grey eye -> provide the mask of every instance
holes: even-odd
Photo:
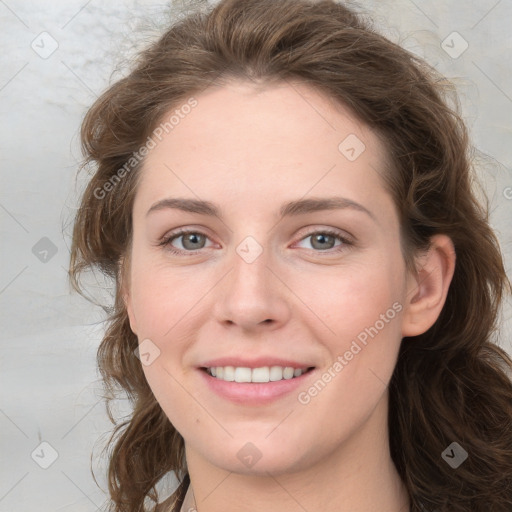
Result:
[[[310,235],[308,238],[311,238],[312,242],[312,246],[316,249],[330,249],[334,247],[335,237],[331,235],[319,233],[319,234]]]
[[[183,240],[182,244],[185,249],[194,250],[201,249],[205,246],[201,244],[201,240],[205,244],[206,236],[199,233],[185,233],[176,238],[182,238]]]

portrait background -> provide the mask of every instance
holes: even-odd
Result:
[[[126,72],[130,56],[160,34],[171,16],[175,17],[188,2],[172,2],[122,0],[112,4],[95,0],[46,1],[0,0],[0,155],[1,177],[0,200],[0,231],[2,242],[0,273],[1,350],[0,369],[0,512],[31,511],[88,512],[98,510],[107,496],[96,485],[90,473],[90,454],[99,484],[106,489],[104,474],[105,460],[99,457],[111,427],[103,405],[102,391],[95,360],[96,350],[102,336],[106,312],[71,291],[67,281],[71,225],[80,192],[88,179],[85,171],[76,176],[81,157],[77,130],[86,110],[103,90]],[[457,84],[465,120],[480,155],[479,174],[490,201],[491,222],[500,240],[510,277],[512,258],[512,66],[511,3],[497,0],[445,1],[367,0],[358,2],[374,19],[378,28],[389,37],[427,60]],[[86,279],[92,297],[108,305],[112,301],[105,281],[98,275]],[[501,321],[503,346],[512,355],[512,307],[508,303]],[[119,414],[130,412],[126,404],[119,402]]]

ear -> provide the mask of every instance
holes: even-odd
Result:
[[[130,263],[129,258],[121,256],[118,262],[118,273],[117,273],[119,284],[119,289],[121,296],[126,308],[130,324],[130,327],[133,333],[137,335],[137,328],[131,300],[130,287],[129,272]]]
[[[417,272],[413,275],[409,273],[407,283],[407,293],[404,303],[404,313],[402,319],[402,336],[415,336],[426,332],[435,322],[439,316],[445,303],[451,281],[454,273],[456,257],[453,241],[446,235],[436,235],[431,238],[431,245],[425,254],[417,259]]]

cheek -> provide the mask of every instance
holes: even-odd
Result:
[[[394,368],[401,340],[401,322],[403,278],[401,273],[400,260],[395,260],[393,255],[383,259],[376,254],[362,262],[346,266],[331,273],[328,279],[318,282],[318,276],[306,276],[296,280],[296,286],[301,288],[298,294],[304,302],[322,321],[309,324],[309,328],[316,324],[314,337],[321,341],[327,350],[331,364],[335,362],[340,355],[343,359],[343,376],[336,380],[346,388],[363,387],[372,376],[371,371],[385,382],[390,378]]]
[[[304,272],[299,276],[294,277],[290,274],[289,281],[306,306],[322,319],[326,327],[330,327],[333,335],[339,338],[355,335],[361,330],[379,320],[381,314],[385,314],[401,296],[403,284],[399,274],[390,262],[376,259],[368,264],[369,257],[366,261],[337,268],[331,267],[329,274],[310,273]]]
[[[194,315],[194,309],[199,303],[209,288],[207,282],[208,275],[203,272],[198,280],[199,273],[191,267],[187,269],[166,268],[160,264],[155,266],[148,265],[133,269],[131,290],[133,311],[137,320],[139,337],[145,337],[161,339],[171,335],[173,331],[179,331],[180,322],[184,319]]]
[[[201,406],[206,402],[201,397],[187,391],[186,378],[178,364],[169,359],[169,350],[164,350],[159,358],[150,365],[143,368],[146,379],[158,403],[173,426],[181,433],[184,438],[199,436],[204,428],[204,410]]]
[[[324,433],[329,432],[341,437],[348,435],[348,431],[360,424],[371,412],[382,397],[394,369],[401,339],[401,283],[399,269],[392,262],[392,257],[388,262],[375,258],[372,263],[351,266],[333,275],[326,287],[312,287],[313,281],[303,281],[302,290],[315,289],[308,304],[323,321],[314,336],[327,348],[328,358],[326,365],[311,388],[301,390],[299,402],[306,405],[303,412],[310,418],[323,418]],[[331,413],[333,406],[343,413],[343,420]]]

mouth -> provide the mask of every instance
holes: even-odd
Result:
[[[273,401],[293,399],[294,394],[301,387],[305,388],[314,376],[318,367],[311,365],[312,360],[304,359],[300,361],[275,356],[270,354],[262,355],[250,358],[227,356],[203,361],[196,367],[201,379],[208,389],[221,398],[242,406],[261,406],[270,405]]]
[[[263,383],[276,382],[295,379],[313,370],[314,367],[272,366],[263,366],[254,368],[246,367],[224,366],[214,366],[210,367],[201,367],[200,369],[215,379],[227,382],[246,383]]]

